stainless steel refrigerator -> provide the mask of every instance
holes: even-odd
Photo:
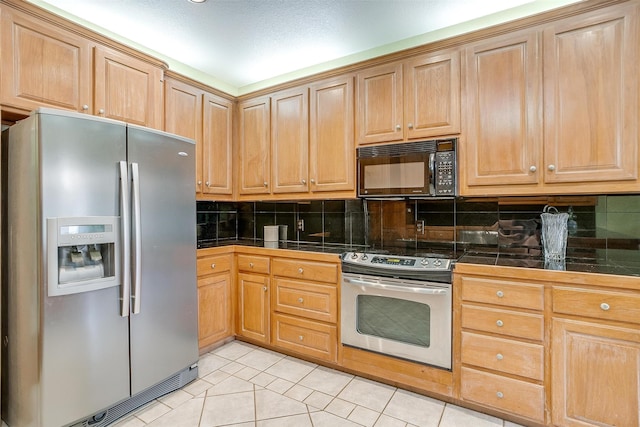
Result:
[[[104,426],[150,400],[178,388],[196,378],[198,357],[197,338],[196,234],[194,173],[195,159],[193,141],[162,132],[111,120],[42,108],[3,132],[2,143],[2,392],[2,418],[12,427]]]

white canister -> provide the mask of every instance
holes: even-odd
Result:
[[[267,242],[276,242],[278,241],[279,233],[279,226],[277,225],[273,225],[271,226],[264,226],[264,241]]]

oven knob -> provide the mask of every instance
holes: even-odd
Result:
[[[361,258],[362,261],[363,259],[363,261],[368,259],[368,258],[367,254],[363,254]]]
[[[423,258],[421,261],[421,265],[426,266],[429,264],[429,259],[427,258]]]
[[[436,266],[441,266],[442,262],[443,261],[439,259],[435,259],[437,260],[434,260],[433,264]]]
[[[356,259],[358,258],[358,254],[354,252],[351,256],[352,259]]]

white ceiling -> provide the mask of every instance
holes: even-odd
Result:
[[[236,95],[244,93],[285,80],[344,65],[442,38],[571,3],[580,0],[209,0],[199,5],[185,0],[28,0],[33,3],[160,57],[166,61],[172,69]]]

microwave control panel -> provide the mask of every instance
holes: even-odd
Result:
[[[455,195],[455,151],[443,151],[435,153],[435,196],[451,196]]]

